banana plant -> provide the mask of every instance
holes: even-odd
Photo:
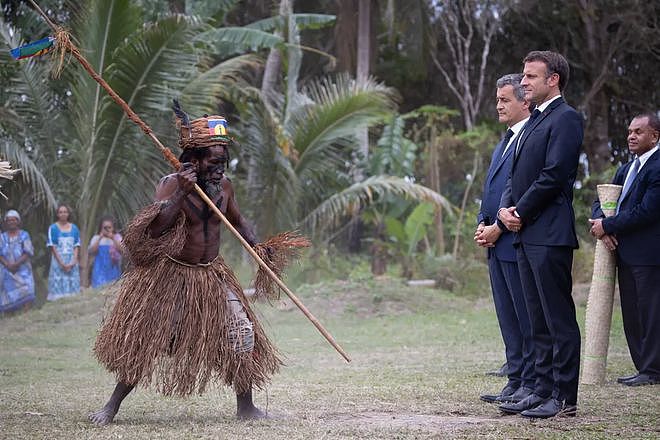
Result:
[[[417,250],[420,242],[427,237],[431,225],[433,225],[435,209],[432,204],[425,202],[417,205],[403,221],[398,218],[389,215],[385,220],[385,229],[388,239],[386,243],[386,247],[390,252],[394,256],[401,262],[403,277],[410,278],[413,274],[413,269],[415,258],[418,252]],[[431,248],[427,246],[427,254]]]

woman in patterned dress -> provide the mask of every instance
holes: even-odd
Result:
[[[27,307],[35,301],[35,290],[33,274],[30,259],[34,256],[34,251],[29,234],[20,228],[20,216],[16,210],[9,210],[5,216],[5,231],[0,236],[0,313],[8,312]]]
[[[79,258],[80,242],[80,234],[77,226],[69,221],[71,210],[65,205],[59,205],[57,211],[57,221],[49,227],[47,245],[51,250],[52,254],[48,282],[48,300],[55,300],[64,297],[78,294],[80,290]]]

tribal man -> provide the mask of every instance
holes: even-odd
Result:
[[[297,248],[307,245],[306,240],[285,234],[258,245],[252,229],[239,212],[231,182],[224,175],[231,139],[226,136],[226,120],[219,116],[206,116],[191,121],[175,101],[182,167],[179,172],[164,177],[157,186],[155,201],[136,216],[127,229],[124,242],[131,258],[132,268],[125,274],[114,308],[104,322],[97,338],[94,350],[99,361],[117,377],[118,382],[106,406],[88,417],[94,423],[101,426],[112,422],[123,400],[137,385],[154,387],[163,394],[183,396],[203,392],[209,380],[216,379],[234,387],[237,397],[237,416],[242,419],[266,417],[252,402],[252,387],[262,388],[282,364],[276,350],[257,321],[235,276],[219,254],[220,222],[193,189],[196,182],[245,239],[276,273],[280,273]],[[266,288],[265,273],[261,269],[257,275],[255,296],[273,293],[273,284]]]

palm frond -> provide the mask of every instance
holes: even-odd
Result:
[[[189,2],[189,7],[188,14],[193,15],[207,17],[212,17],[215,22],[222,22],[228,13],[240,3],[240,0],[214,0],[211,2]]]
[[[76,162],[82,174],[77,182],[81,187],[73,189],[80,194],[77,204],[78,211],[90,214],[86,208],[91,206],[96,187],[87,184],[93,182],[102,162],[102,156],[97,150],[100,146],[108,143],[108,133],[103,133],[104,123],[106,127],[113,121],[105,119],[103,113],[110,105],[105,95],[105,91],[81,67],[77,68],[70,77],[72,84],[72,93],[74,97],[69,126],[74,127],[71,137],[79,141],[72,144],[79,147],[72,151],[71,160]],[[75,21],[76,37],[82,52],[95,70],[104,77],[113,60],[112,53],[141,26],[140,10],[128,0],[91,0],[87,8],[83,8]],[[82,222],[83,235],[87,233],[87,224]],[[89,224],[94,224],[96,219],[92,219]]]
[[[29,195],[25,193],[25,188],[23,191],[22,197],[30,198],[37,203],[44,203],[47,209],[55,209],[56,201],[55,195],[47,179],[41,171],[42,167],[33,161],[22,146],[8,139],[0,140],[0,157],[7,160],[11,163],[13,168],[21,170],[16,182],[23,182],[28,189]]]
[[[386,195],[419,201],[429,202],[435,206],[441,206],[452,215],[452,205],[445,197],[426,187],[398,177],[388,176],[373,176],[363,181],[354,184],[324,201],[307,215],[301,222],[302,227],[310,229],[313,233],[320,229],[333,225],[337,225],[341,219],[353,214],[365,207],[380,201]]]
[[[40,155],[46,155],[50,151],[54,151],[54,144],[57,139],[57,127],[59,123],[59,112],[55,111],[56,95],[49,86],[49,64],[46,59],[34,58],[18,62],[14,61],[4,49],[9,49],[24,43],[19,30],[12,28],[0,19],[0,63],[12,63],[16,73],[11,78],[10,86],[5,91],[7,101],[4,106],[11,107],[12,117],[6,120],[2,117],[2,126],[9,122],[15,129],[20,127],[22,133],[16,133],[22,138],[29,138],[30,142]]]
[[[359,84],[346,75],[339,75],[334,82],[329,78],[323,78],[309,84],[303,92],[314,104],[298,106],[291,119],[293,127],[288,130],[293,133],[293,142],[299,154],[299,160],[296,165],[296,173],[302,180],[314,180],[319,176],[339,168],[345,160],[345,155],[340,154],[346,147],[354,147],[354,136],[358,126],[369,126],[383,117],[395,107],[395,95],[394,91],[372,80]]]
[[[204,113],[214,114],[216,110],[218,100],[232,101],[232,98],[236,98],[235,92],[243,93],[251,90],[247,82],[249,73],[255,71],[261,64],[261,59],[255,55],[247,54],[228,59],[193,77],[180,91],[180,99],[184,108],[192,115],[200,115]]]
[[[291,14],[291,18],[295,21],[297,27],[301,30],[314,30],[326,27],[334,23],[337,16],[325,14],[297,13],[299,14]],[[245,26],[246,28],[257,29],[265,32],[269,32],[278,29],[282,29],[285,24],[283,17],[279,16],[275,16],[256,21]]]
[[[180,16],[172,16],[159,21],[133,34],[113,52],[113,62],[107,69],[107,78],[112,87],[138,114],[149,115],[155,118],[165,118],[169,113],[169,97],[178,92],[196,72],[197,55],[190,43],[197,21]],[[144,149],[135,149],[132,145],[145,143],[137,129],[130,124],[123,112],[113,101],[104,96],[100,114],[104,124],[99,126],[95,153],[90,162],[95,171],[85,183],[85,189],[92,196],[85,202],[87,224],[94,224],[100,210],[105,208],[109,194],[119,199],[127,195],[116,192],[122,188],[116,185],[131,168],[121,162],[136,163],[141,169],[163,171],[163,163],[144,154]],[[150,150],[151,145],[145,147]]]
[[[405,123],[405,115],[394,115],[391,120],[384,128],[375,150],[369,157],[369,175],[387,174],[402,177],[414,175],[414,168],[418,146],[404,135]]]
[[[302,51],[300,47],[300,32],[293,17],[292,4],[287,2],[286,4],[289,9],[282,18],[286,20],[286,34],[288,39],[286,50],[287,61],[286,66],[287,70],[286,83],[286,101],[282,119],[285,130],[289,125],[289,121],[293,112],[290,110],[300,94],[298,90],[299,85],[298,83],[299,73],[302,62]]]
[[[248,206],[249,217],[255,222],[260,235],[268,235],[280,230],[292,227],[296,223],[298,203],[300,196],[300,184],[289,159],[284,154],[278,143],[277,134],[278,123],[268,108],[260,103],[253,103],[246,108],[241,117],[242,121],[240,125],[242,148],[242,155],[250,165],[252,169],[247,190],[251,197],[251,202]]]
[[[223,27],[213,29],[200,33],[194,40],[208,44],[215,49],[214,52],[220,55],[227,55],[248,50],[253,51],[283,46],[285,40],[281,37],[258,29],[243,27]]]
[[[10,108],[6,107],[0,107],[0,130],[4,132],[11,132],[22,131],[24,128],[23,122],[16,112]]]

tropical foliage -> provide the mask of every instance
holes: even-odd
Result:
[[[174,149],[175,138],[170,107],[175,96],[190,115],[225,113],[240,147],[233,152],[230,173],[238,192],[240,205],[262,237],[284,229],[301,228],[314,237],[346,247],[349,228],[352,241],[369,243],[371,254],[403,262],[408,255],[450,253],[457,258],[481,255],[470,241],[484,169],[499,133],[489,101],[495,80],[503,74],[520,70],[520,59],[532,48],[562,48],[573,68],[566,98],[582,110],[586,120],[585,155],[576,202],[588,204],[596,181],[606,179],[611,161],[626,160],[625,127],[631,113],[659,106],[653,74],[658,60],[657,39],[649,38],[657,28],[658,6],[652,2],[621,0],[612,10],[605,1],[552,3],[533,0],[512,8],[510,1],[371,1],[371,53],[359,57],[370,60],[371,79],[355,81],[358,33],[357,0],[317,0],[313,2],[238,0],[39,0],[52,19],[65,25],[89,62],[154,131],[161,141]],[[122,224],[151,199],[155,183],[168,169],[157,150],[72,58],[59,79],[50,78],[51,60],[49,56],[14,62],[5,50],[47,35],[50,30],[23,0],[5,0],[0,23],[0,154],[22,170],[18,181],[2,186],[10,201],[0,201],[1,209],[16,208],[24,215],[24,225],[39,243],[58,202],[72,205],[85,242],[102,214],[114,214]],[[433,223],[417,222],[422,238],[402,234],[406,224],[432,215]],[[363,127],[369,127],[369,150],[357,149],[356,132],[364,133]],[[450,25],[461,14],[454,30]]]

